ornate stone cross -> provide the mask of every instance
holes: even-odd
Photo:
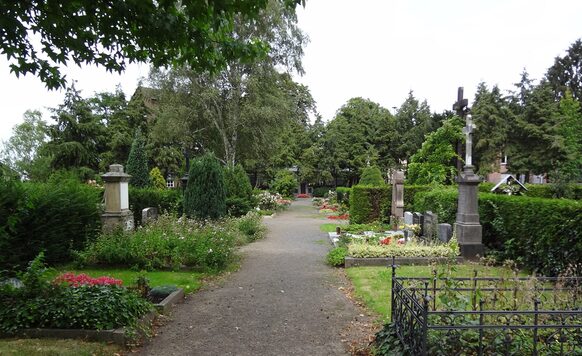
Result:
[[[474,123],[472,122],[472,118],[470,114],[466,116],[466,125],[463,129],[463,132],[466,136],[466,147],[465,162],[465,166],[472,166],[472,135],[473,131],[476,127]]]

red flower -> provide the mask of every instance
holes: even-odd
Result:
[[[123,282],[121,280],[106,276],[102,276],[97,278],[93,278],[87,275],[82,273],[77,275],[71,272],[66,272],[56,277],[53,281],[53,283],[58,284],[65,284],[69,286],[76,287],[83,285],[95,286],[96,285],[117,285],[121,286]]]
[[[380,240],[379,243],[382,245],[389,245],[391,243],[391,239],[390,237],[386,237],[386,238]]]
[[[296,197],[299,198],[310,198],[310,195],[308,194],[303,193],[301,194],[297,194]]]
[[[333,216],[329,216],[327,217],[328,219],[337,220],[345,220],[349,219],[349,214],[342,214],[344,215]]]

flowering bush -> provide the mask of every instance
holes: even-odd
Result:
[[[455,257],[459,255],[458,245],[454,244],[450,245],[446,244],[436,245],[425,245],[414,243],[392,243],[375,245],[364,243],[354,243],[356,242],[348,244],[348,256],[363,258],[382,257]]]
[[[259,209],[264,210],[275,210],[277,207],[277,200],[282,198],[277,194],[272,194],[266,191],[262,192],[257,196],[258,200],[258,205]]]
[[[311,195],[307,194],[301,193],[303,194],[297,194],[296,197],[299,198],[310,198],[310,196]]]
[[[347,214],[335,215],[331,215],[327,217],[328,219],[335,220],[348,220],[349,218],[349,214],[345,213]]]
[[[82,273],[77,275],[71,272],[66,272],[56,277],[53,281],[54,284],[64,284],[68,286],[74,287],[78,287],[82,285],[94,286],[97,285],[115,285],[122,286],[122,281],[111,277],[105,276],[94,278]]]

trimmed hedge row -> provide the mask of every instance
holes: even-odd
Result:
[[[502,259],[511,259],[528,268],[546,275],[554,276],[565,270],[570,265],[579,264],[582,259],[582,203],[574,200],[560,199],[549,199],[500,195],[481,193],[479,197],[480,220],[483,227],[483,241],[486,246],[499,252]],[[438,214],[440,222],[454,223],[457,206],[457,189],[441,189],[417,195],[414,205],[416,211],[430,210]]]
[[[183,194],[181,189],[166,189],[162,190],[151,188],[137,188],[129,186],[129,200],[130,210],[133,212],[135,225],[137,226],[141,225],[142,211],[144,208],[151,207],[157,208],[160,214],[164,212],[180,215],[182,215],[183,208],[182,204],[183,198]]]
[[[380,187],[355,185],[352,189],[350,196],[350,224],[362,224],[380,220],[381,221],[386,221],[390,214],[391,198],[391,187],[387,186],[380,186]]]
[[[16,181],[8,181],[1,179],[0,184],[0,269],[13,270],[22,268],[44,250],[47,263],[63,263],[71,260],[72,250],[81,250],[99,234],[101,225],[100,214],[101,191],[90,186],[72,181],[67,181],[56,183],[23,183]]]
[[[559,196],[558,191],[558,187],[553,184],[525,184],[527,191],[524,195],[530,197],[534,197],[551,199]],[[563,198],[579,200],[582,200],[582,184],[570,184],[563,187],[559,187],[562,190],[566,190],[562,192]],[[494,183],[484,182],[479,185],[479,192],[484,193],[490,193],[490,191],[495,185]]]

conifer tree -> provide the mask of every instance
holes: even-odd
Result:
[[[244,169],[241,165],[235,165],[237,166],[225,168],[225,188],[227,209],[230,215],[237,216],[243,215],[253,208],[253,202],[252,187],[248,176]]]
[[[377,166],[370,166],[363,169],[361,177],[359,183],[361,185],[383,186],[385,183],[380,170]]]
[[[149,176],[150,174],[150,180],[152,187],[162,190],[162,189],[166,189],[166,182],[159,168],[155,167],[150,171]]]
[[[148,162],[145,150],[145,141],[140,130],[136,130],[135,136],[131,148],[126,166],[126,172],[131,175],[130,184],[133,186],[143,188],[150,185],[149,172],[147,162]]]
[[[223,169],[214,155],[209,153],[194,161],[191,166],[189,173],[189,178],[185,192],[184,201],[184,211],[187,216],[200,219],[217,219],[223,217],[226,213],[226,199]]]

